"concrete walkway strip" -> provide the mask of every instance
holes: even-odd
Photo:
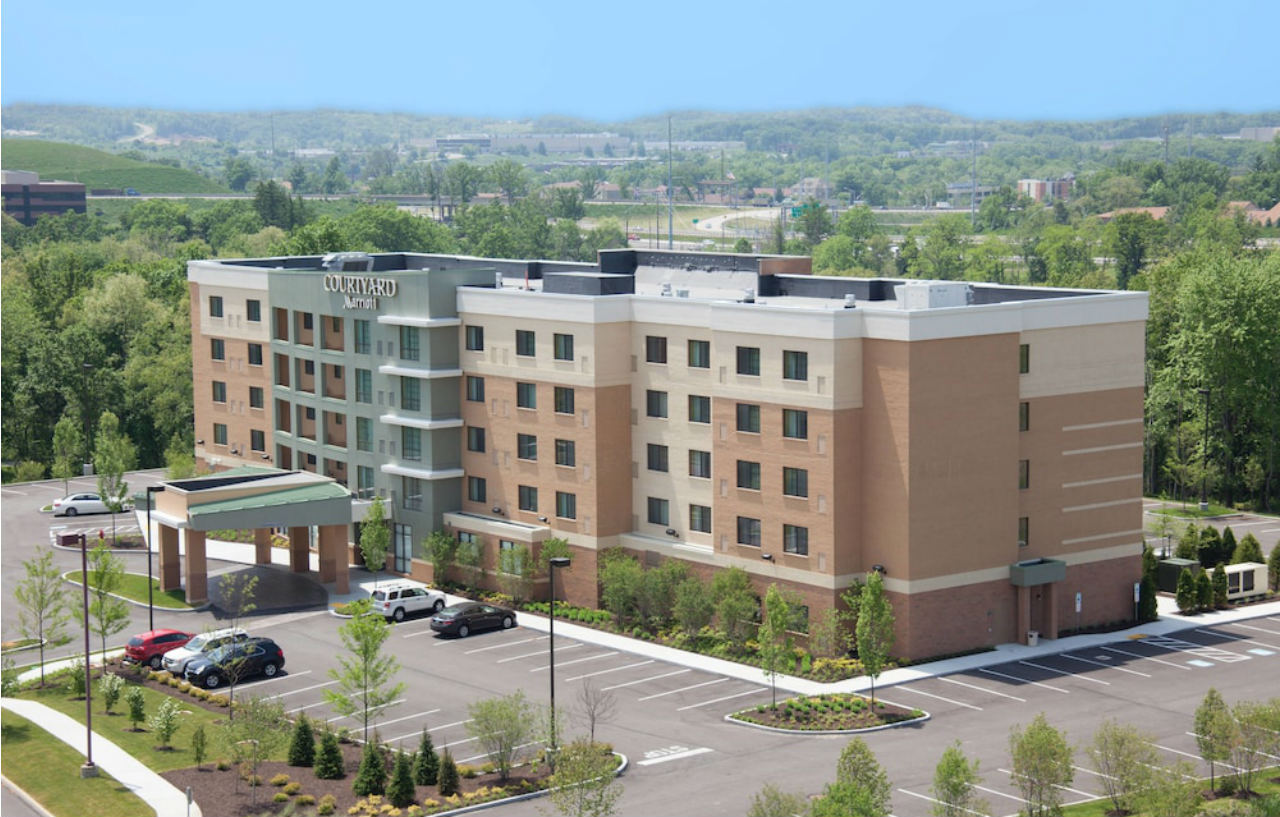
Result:
[[[187,809],[186,795],[158,774],[115,744],[95,732],[93,742],[95,765],[114,778],[153,808],[160,817],[185,814]],[[79,752],[85,754],[85,727],[70,717],[34,701],[10,698],[2,698],[0,705],[30,720]],[[202,817],[198,804],[191,804],[191,815]]]

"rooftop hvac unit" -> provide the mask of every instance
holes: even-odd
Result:
[[[676,297],[681,298],[686,298],[686,299],[690,297],[690,290],[686,288],[676,290]]]
[[[851,309],[856,307],[856,296],[851,293],[844,295],[844,308]]]
[[[321,265],[324,270],[332,272],[372,272],[374,259],[369,253],[359,252],[336,252],[325,255],[322,260]]]
[[[495,272],[495,287],[500,290],[503,286],[503,274],[500,272]]]
[[[755,303],[756,290],[749,288],[743,290],[743,296],[742,303]]]
[[[672,288],[671,283],[667,282],[663,282],[661,285],[660,295],[663,297],[672,297]]]

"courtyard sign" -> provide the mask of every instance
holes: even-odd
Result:
[[[378,309],[378,298],[383,297],[395,297],[398,286],[396,279],[334,274],[325,274],[323,278],[323,291],[341,293],[345,296],[343,306],[347,309]]]

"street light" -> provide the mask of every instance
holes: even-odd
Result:
[[[91,698],[92,680],[90,660],[91,656],[87,567],[87,535],[79,533],[82,559],[82,575],[83,617],[85,649],[85,695],[86,717],[86,761],[80,768],[80,778],[97,777],[98,771],[92,759],[92,713]]]
[[[1208,434],[1209,428],[1209,412],[1211,388],[1200,388],[1197,390],[1205,399],[1204,424],[1202,455],[1202,480],[1199,505],[1200,512],[1207,512],[1209,507],[1206,488],[1207,484]]]
[[[549,561],[550,596],[549,631],[549,640],[550,662],[549,670],[550,684],[550,736],[552,764],[557,748],[555,698],[554,634],[555,606],[555,569],[569,567],[571,561],[569,557],[560,557],[552,557]]]
[[[147,553],[149,630],[154,631],[154,618],[152,564],[152,529],[151,516],[155,493],[163,492],[166,488],[162,486],[146,486],[147,510],[147,532],[146,537]]]

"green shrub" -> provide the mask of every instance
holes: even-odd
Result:
[[[341,779],[345,773],[343,759],[336,735],[331,731],[326,730],[321,736],[320,750],[316,759],[314,771],[317,778],[322,779]]]
[[[301,791],[302,783],[295,781],[289,783],[283,787],[282,791],[289,795],[294,795]]]
[[[451,753],[446,749],[441,757],[438,784],[439,792],[442,797],[447,797],[458,793],[460,783],[457,765],[453,759]]]
[[[387,777],[387,771],[384,757],[374,742],[370,742],[365,744],[358,772],[352,787],[353,793],[358,797],[366,797],[370,795],[380,795],[385,792]]]
[[[216,763],[216,769],[220,771],[225,771],[229,770],[231,765],[229,760],[225,759],[219,759]]]
[[[393,774],[387,789],[387,799],[394,808],[404,808],[412,804],[416,793],[409,756],[401,751],[396,754]]]
[[[128,708],[128,715],[131,727],[135,732],[138,728],[138,724],[144,721],[146,717],[145,710],[145,697],[141,687],[135,686],[129,689],[125,694],[125,701]]]
[[[307,806],[315,804],[316,801],[314,796],[309,794],[300,794],[295,801],[299,806]]]
[[[273,802],[280,803],[286,802],[290,799],[289,795],[283,792],[278,792],[272,798]]]
[[[309,719],[303,713],[296,722],[288,754],[287,762],[290,766],[303,767],[309,767],[314,764],[315,756],[315,743],[314,734]]]
[[[321,798],[317,807],[317,815],[330,815],[334,813],[336,809],[336,798],[330,794],[326,794]]]
[[[66,688],[69,695],[75,698],[83,698],[86,693],[86,682],[85,665],[83,660],[77,660],[68,668],[66,676]]]
[[[281,787],[287,785],[290,781],[290,776],[284,773],[280,773],[270,778],[269,782],[272,786]]]
[[[414,759],[413,774],[415,784],[427,786],[436,784],[439,770],[439,759],[435,752],[429,733],[424,728],[417,753]]]
[[[465,779],[473,779],[478,776],[478,771],[476,767],[466,764],[462,764],[457,767],[458,774]]]

